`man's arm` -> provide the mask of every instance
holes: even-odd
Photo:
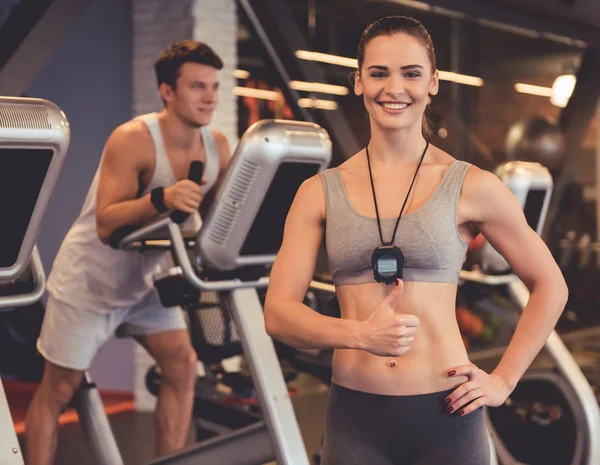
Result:
[[[140,177],[145,170],[151,168],[151,162],[154,151],[154,146],[150,135],[140,122],[128,122],[115,130],[108,139],[101,164],[99,183],[97,195],[96,219],[98,236],[106,244],[110,236],[114,231],[125,225],[140,225],[152,219],[158,212],[150,201],[150,196],[146,195],[140,198],[136,198],[140,190]]]
[[[142,174],[151,168],[155,149],[150,135],[143,123],[135,121],[119,126],[112,134],[107,142],[101,166],[97,197],[96,218],[98,236],[106,244],[112,233],[123,226],[130,225],[139,226],[150,220],[159,213],[150,200],[150,194],[137,198],[141,190],[140,181]],[[164,204],[170,210],[180,210],[190,213],[197,209],[202,199],[200,187],[192,181],[184,180],[172,186],[164,186]]]

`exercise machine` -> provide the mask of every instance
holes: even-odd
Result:
[[[155,284],[164,303],[182,305],[199,297],[198,292],[218,292],[235,323],[260,404],[261,414],[250,423],[240,422],[240,426],[201,442],[190,449],[153,461],[152,465],[212,463],[225,463],[233,465],[261,465],[272,460],[282,465],[309,465],[308,458],[274,346],[264,327],[263,308],[256,290],[268,285],[267,273],[282,242],[284,222],[294,197],[302,182],[327,167],[331,158],[331,142],[326,132],[316,124],[291,121],[263,120],[250,127],[240,141],[222,185],[199,233],[191,237],[183,237],[178,223],[186,218],[178,212],[164,214],[134,231],[129,228],[116,232],[111,239],[112,246],[125,250],[150,251],[163,250],[168,251],[164,269],[157,273]],[[122,463],[108,424],[97,419],[105,416],[98,399],[88,393],[95,390],[88,376],[89,385],[82,388],[86,409],[94,420],[85,432],[91,444],[96,444],[94,455],[100,465],[114,465]],[[189,178],[198,181],[194,171],[200,171],[193,164]]]
[[[503,406],[486,410],[486,424],[493,439],[499,462],[504,465],[561,463],[567,465],[590,465],[600,463],[600,446],[597,439],[600,434],[600,411],[592,388],[573,357],[557,333],[553,331],[545,344],[542,357],[546,355],[552,366],[542,362],[542,368],[529,368]],[[538,163],[514,161],[500,166],[495,172],[514,194],[522,207],[529,226],[540,234],[543,228],[552,190],[552,178],[547,169]],[[517,313],[488,304],[488,310],[497,313],[507,324],[517,324],[519,312],[523,310],[529,299],[528,289],[511,271],[503,257],[487,242],[483,249],[481,270],[461,271],[460,277],[463,282],[475,282],[486,286],[505,287]],[[485,351],[470,354],[471,360],[477,364],[495,356],[500,356],[502,351]]]
[[[0,215],[7,220],[3,225],[0,246],[0,311],[15,311],[19,308],[33,304],[41,298],[45,289],[45,275],[43,266],[35,244],[46,207],[56,183],[69,146],[70,136],[69,123],[63,112],[53,103],[41,99],[0,97],[0,205]],[[3,386],[0,381],[0,462],[4,465],[23,465],[23,460]],[[31,276],[31,286],[20,286],[17,282],[25,273]]]

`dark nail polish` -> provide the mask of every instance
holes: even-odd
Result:
[[[457,413],[461,416],[464,416],[465,414],[464,410],[461,410]]]
[[[453,409],[452,407],[449,407],[446,409],[447,413],[452,413]]]
[[[455,370],[452,370],[448,372],[449,377],[450,376],[454,376],[456,372]]]
[[[445,400],[445,404],[448,405],[453,401],[449,398],[448,398]]]

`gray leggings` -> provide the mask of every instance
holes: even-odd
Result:
[[[490,451],[481,408],[463,417],[446,413],[444,400],[453,390],[420,395],[392,396],[367,393],[353,390],[332,384],[329,394],[326,417],[325,436],[322,452],[322,465],[490,465]]]

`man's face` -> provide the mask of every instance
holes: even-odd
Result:
[[[168,108],[175,113],[178,117],[191,126],[196,127],[206,126],[211,122],[212,116],[218,102],[218,91],[219,85],[217,69],[207,65],[191,62],[187,62],[181,66],[175,89],[163,83],[161,92]]]

